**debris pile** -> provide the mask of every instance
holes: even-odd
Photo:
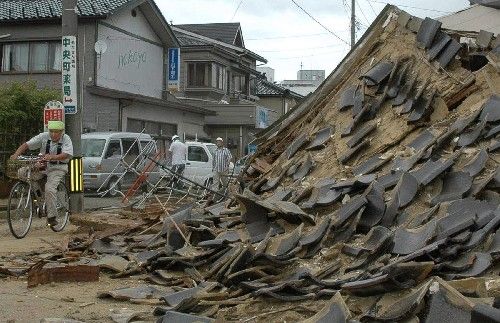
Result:
[[[157,231],[152,222],[147,233],[143,227],[105,235],[93,240],[75,239],[69,244],[70,250],[83,252],[90,259],[80,258],[79,265],[92,263],[114,272],[114,278],[142,274],[148,285],[100,293],[98,297],[110,297],[157,304],[155,312],[163,322],[188,321],[212,322],[217,318],[247,321],[283,320],[312,322],[381,321],[445,322],[450,317],[461,322],[498,322],[500,317],[500,283],[498,261],[500,257],[500,155],[500,85],[498,39],[477,40],[477,50],[461,44],[465,37],[474,42],[477,35],[441,29],[438,21],[411,16],[389,5],[342,63],[315,93],[260,136],[259,149],[244,172],[251,178],[244,190],[223,202],[201,209],[191,203],[166,215]],[[476,58],[479,54],[486,59],[478,69]]]

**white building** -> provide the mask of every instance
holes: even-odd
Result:
[[[259,66],[255,69],[257,69],[257,71],[263,74],[265,74],[267,81],[274,83],[274,79],[275,71],[273,68],[264,66]]]

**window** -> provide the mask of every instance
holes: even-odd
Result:
[[[205,151],[202,147],[194,146],[189,146],[188,149],[188,159],[189,161],[200,162],[208,162],[209,158]]]
[[[135,167],[139,161],[135,159],[139,156],[139,146],[137,140],[135,139],[129,138],[131,139],[122,139],[123,153],[124,155],[123,160],[128,164],[133,167]]]
[[[188,71],[187,80],[188,86],[193,87],[209,87],[211,78],[211,64],[204,62],[199,62],[195,63],[188,63]]]
[[[247,87],[246,78],[244,75],[238,74],[234,74],[233,77],[233,93],[238,92],[243,94],[247,94]]]
[[[225,79],[225,75],[226,75],[225,69],[222,65],[215,63],[213,65],[213,73],[212,86],[217,89],[224,90]]]
[[[61,71],[62,59],[62,46],[60,42],[50,42],[49,45],[48,66],[48,70],[56,72]]]
[[[106,153],[105,158],[108,159],[115,159],[121,158],[122,153],[121,152],[121,148],[120,141],[118,140],[110,140]]]
[[[29,63],[28,59],[29,57],[29,43],[17,43],[15,44],[9,44],[3,45],[2,54],[2,72],[27,72]]]
[[[31,71],[37,72],[44,71],[48,71],[48,47],[49,47],[47,42],[42,42],[38,43],[31,43],[31,50],[30,61]]]
[[[251,95],[256,95],[257,91],[257,79],[255,77],[251,77],[249,82],[250,94]]]
[[[56,72],[61,71],[61,43],[56,41],[49,42],[31,42],[13,43],[0,45],[1,49],[1,72]]]
[[[101,157],[106,141],[105,139],[82,139],[81,143],[82,147],[81,149],[83,158],[84,157]]]
[[[141,148],[143,153],[148,156],[152,158],[155,156],[157,149],[155,142],[150,140],[149,141],[145,141],[141,140]]]

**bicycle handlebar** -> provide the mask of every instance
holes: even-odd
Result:
[[[21,161],[25,161],[30,162],[30,161],[34,162],[41,161],[43,160],[42,156],[34,156],[20,155],[22,156],[18,156],[16,160]]]

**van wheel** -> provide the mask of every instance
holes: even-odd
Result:
[[[109,181],[107,186],[109,190],[107,194],[107,195],[111,197],[115,197],[119,195],[121,191],[121,184],[118,179],[117,177],[112,177]]]

